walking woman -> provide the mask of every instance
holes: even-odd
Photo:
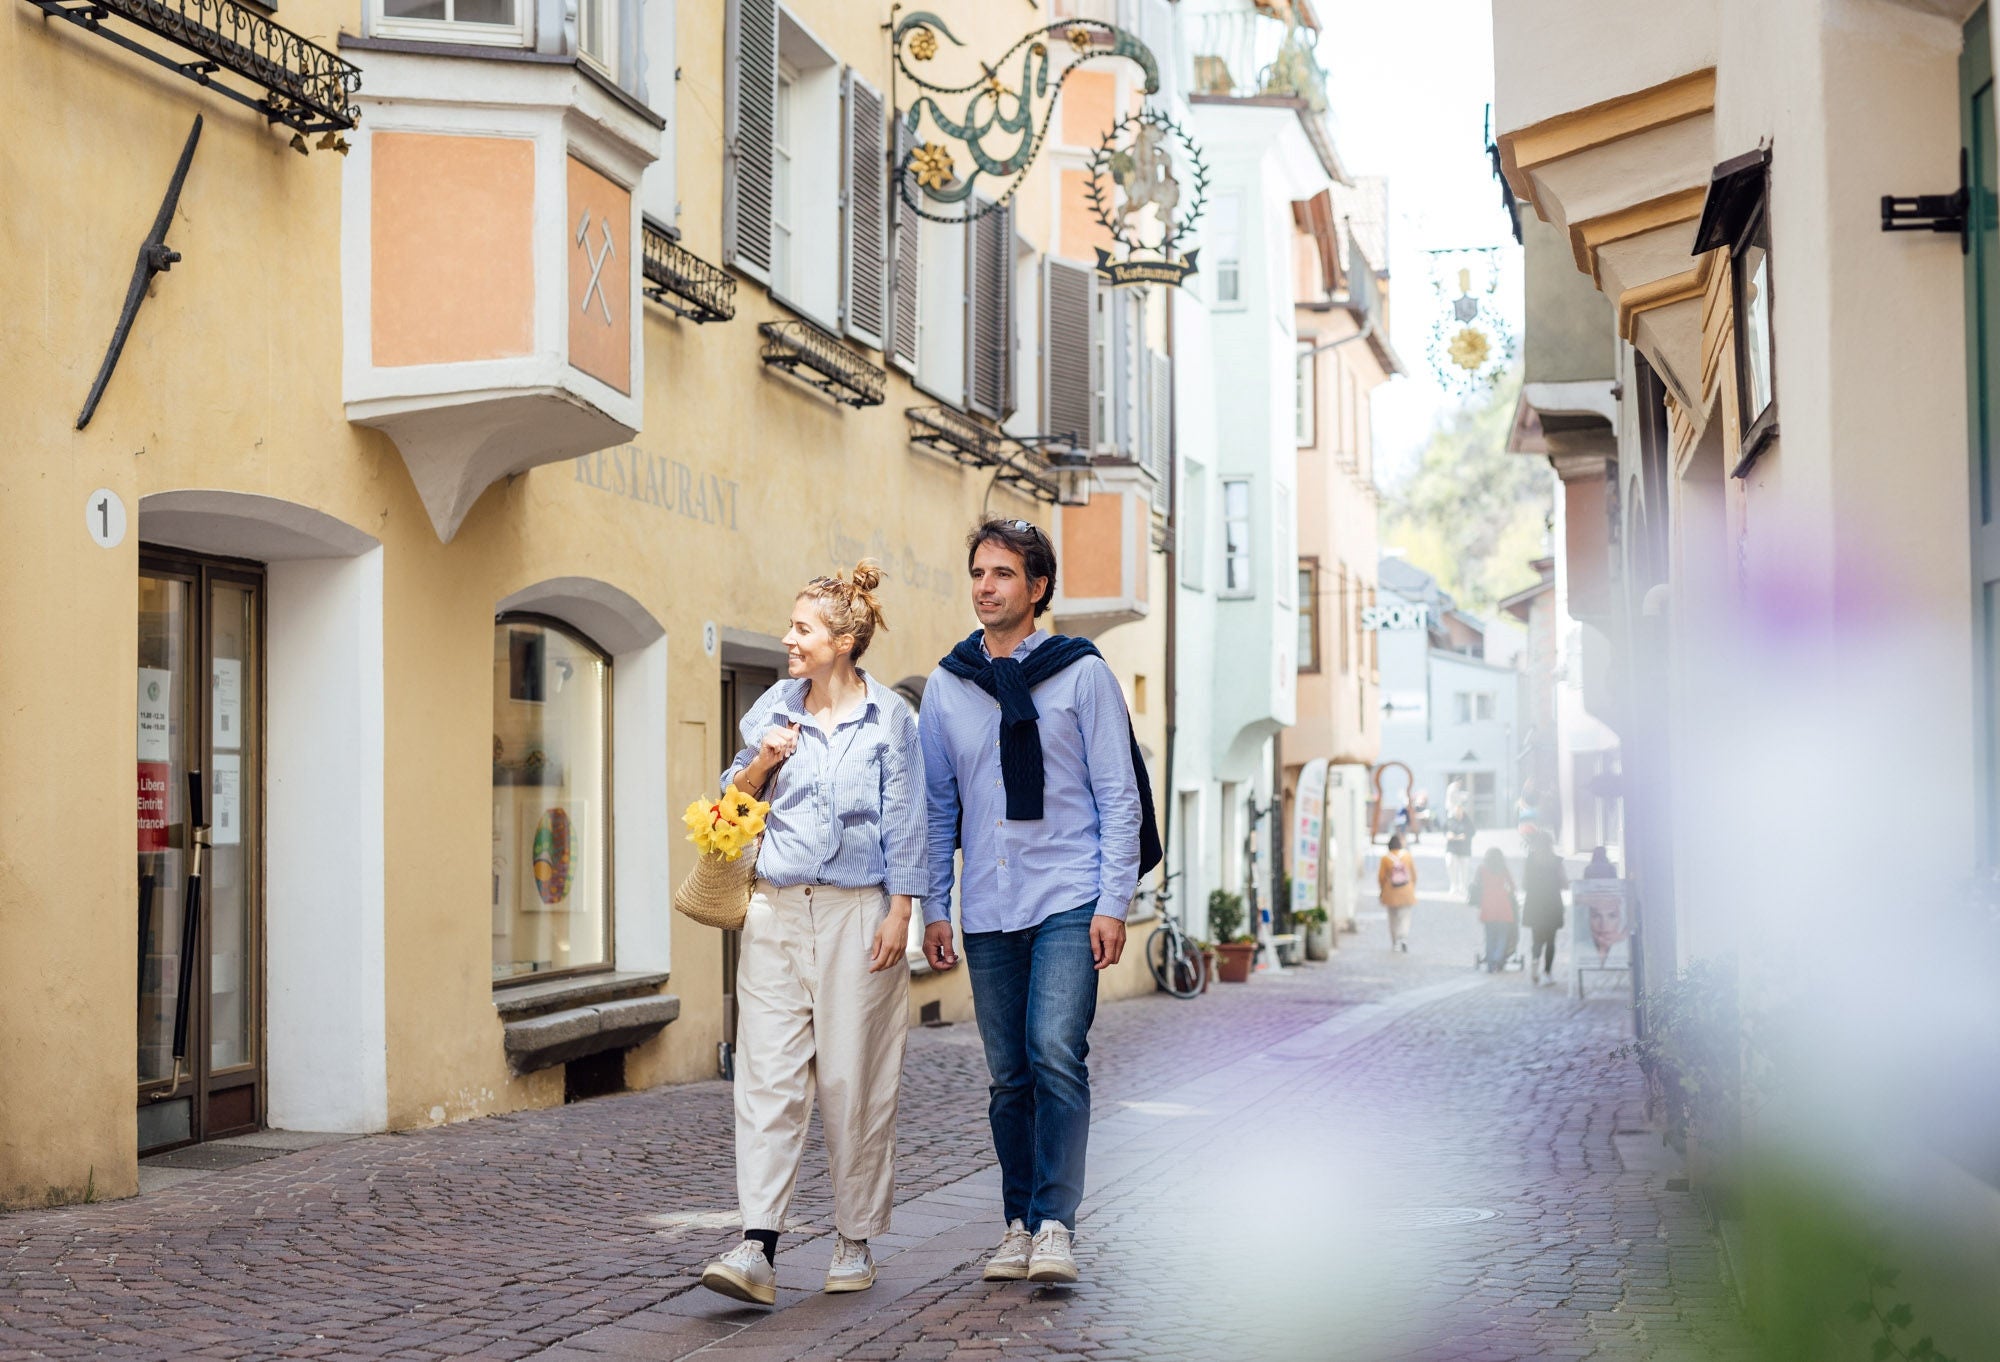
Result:
[[[829,1292],[863,1291],[875,1281],[869,1238],[888,1231],[893,1203],[895,1124],[907,1029],[909,972],[905,962],[913,900],[924,888],[925,803],[917,722],[902,698],[856,666],[883,620],[874,593],[880,571],[865,560],[846,578],[817,576],[796,597],[787,636],[788,675],[757,700],[740,727],[745,745],[721,780],[769,801],[755,884],[742,933],[736,983],[735,1149],[744,1241],[702,1269],[702,1284],[732,1298],[769,1306],[776,1301],[774,1255],[800,1166],[811,1109],[817,1092],[834,1192],[835,1247],[824,1288]]]
[[[1492,847],[1487,850],[1469,891],[1469,901],[1478,908],[1485,935],[1484,965],[1488,972],[1500,972],[1511,952],[1510,939],[1517,931],[1517,907],[1514,883],[1500,847]]]
[[[1529,960],[1531,983],[1538,984],[1552,978],[1557,933],[1563,924],[1564,913],[1563,894],[1567,886],[1566,874],[1548,832],[1537,829],[1523,872],[1523,921],[1531,933]]]
[[[1392,950],[1408,952],[1407,940],[1410,916],[1417,897],[1417,877],[1413,856],[1405,849],[1401,835],[1392,835],[1378,866],[1378,897],[1387,911]]]

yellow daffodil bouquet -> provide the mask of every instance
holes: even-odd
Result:
[[[697,798],[688,805],[683,816],[688,839],[702,853],[695,866],[674,893],[675,909],[699,922],[727,930],[741,929],[755,880],[755,848],[763,832],[770,805],[730,785],[719,798]]]
[[[743,793],[732,784],[716,799],[695,799],[685,810],[683,820],[689,831],[688,838],[706,855],[718,855],[728,862],[736,862],[745,848],[753,844],[762,833],[770,804]]]

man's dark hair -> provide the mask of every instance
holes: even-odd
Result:
[[[1034,602],[1033,615],[1038,618],[1047,610],[1056,588],[1057,562],[1054,547],[1048,535],[1029,521],[1018,519],[989,519],[978,526],[967,538],[968,573],[978,549],[982,544],[993,543],[1012,551],[1022,559],[1028,579],[1045,578],[1046,586],[1041,596]]]

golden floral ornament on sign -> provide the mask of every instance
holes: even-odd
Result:
[[[1430,331],[1428,350],[1431,371],[1442,388],[1460,398],[1477,399],[1508,370],[1515,356],[1515,337],[1497,299],[1505,258],[1498,247],[1471,247],[1432,251],[1432,283],[1438,306]]]
[[[938,52],[938,41],[936,33],[927,27],[920,27],[911,34],[908,40],[908,48],[912,59],[926,62],[932,60]]]
[[[1469,326],[1460,329],[1452,338],[1448,347],[1448,353],[1453,363],[1464,370],[1473,371],[1483,367],[1491,353],[1491,345],[1486,335],[1480,330]]]
[[[913,154],[911,164],[919,184],[927,188],[941,189],[953,180],[955,173],[954,161],[948,149],[939,145],[925,142]]]
[[[1090,30],[1081,26],[1071,27],[1066,35],[1068,41],[1074,50],[1080,54],[1087,51],[1091,47],[1093,40]]]

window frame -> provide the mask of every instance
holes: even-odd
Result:
[[[1777,376],[1778,326],[1770,215],[1772,148],[1765,146],[1722,162],[1713,167],[1692,252],[1701,256],[1717,249],[1727,249],[1728,287],[1732,311],[1730,354],[1736,370],[1734,387],[1737,409],[1738,456],[1730,476],[1742,477],[1777,436],[1780,394]],[[1768,367],[1769,401],[1757,412],[1748,411],[1749,342],[1744,305],[1746,282],[1743,258],[1752,250],[1762,253],[1763,300],[1768,346],[1764,359]]]
[[[1316,556],[1302,556],[1298,558],[1297,612],[1300,629],[1300,647],[1297,670],[1302,674],[1319,674],[1323,669],[1320,631],[1322,614],[1318,604],[1320,569],[1320,559]]]
[[[457,0],[443,0],[448,16],[443,19],[420,19],[389,15],[385,0],[370,0],[371,37],[517,48],[532,46],[532,18],[533,0],[514,0],[515,17],[512,25],[498,25],[452,18],[450,13],[456,8]]]
[[[1192,591],[1206,593],[1207,531],[1210,503],[1207,466],[1193,459],[1182,462],[1181,498],[1177,509],[1179,541],[1178,552],[1180,559],[1179,586]]]
[[[535,611],[502,611],[492,617],[495,631],[523,623],[556,630],[597,656],[605,667],[600,740],[602,744],[602,788],[597,797],[603,813],[603,864],[598,873],[603,888],[604,920],[602,934],[605,947],[603,963],[526,973],[491,981],[496,992],[532,983],[612,973],[617,970],[615,810],[612,803],[616,792],[613,707],[615,702],[614,655],[574,623],[562,617]]]
[[[1316,352],[1317,337],[1299,337],[1295,367],[1295,442],[1298,449],[1314,448],[1318,442],[1318,388],[1317,373],[1319,356]]]
[[[1213,262],[1212,308],[1217,311],[1239,311],[1247,307],[1242,286],[1243,195],[1233,191],[1217,195],[1211,210],[1214,239],[1209,248]],[[1231,282],[1232,295],[1224,297],[1223,288],[1225,277]],[[1231,220],[1225,226],[1224,214],[1225,207]]]
[[[1252,476],[1242,475],[1221,477],[1222,505],[1222,574],[1217,593],[1218,599],[1255,599],[1256,593],[1254,538],[1251,532],[1254,515],[1254,492]],[[1231,514],[1230,491],[1237,487],[1242,487],[1244,505],[1241,515]],[[1243,531],[1241,552],[1232,552],[1230,530],[1232,525],[1241,523]],[[1235,585],[1240,576],[1232,571],[1232,563],[1242,562],[1241,585]]]
[[[619,57],[619,28],[622,17],[619,12],[619,0],[575,0],[577,8],[577,31],[576,46],[579,59],[587,62],[616,83]],[[585,42],[585,15],[595,9],[603,31],[603,51],[592,52]]]
[[[797,96],[798,70],[789,62],[781,59],[778,66],[777,93],[772,112],[771,263],[768,290],[781,298],[792,296],[793,246],[796,216],[791,202],[794,186],[791,129]]]
[[[1776,369],[1777,331],[1775,313],[1774,269],[1769,228],[1768,169],[1759,199],[1730,247],[1729,267],[1733,317],[1732,346],[1735,358],[1740,454],[1733,476],[1743,476],[1778,433],[1779,402]],[[1751,367],[1748,362],[1752,345],[1744,302],[1749,286],[1743,259],[1752,249],[1761,253],[1763,316],[1766,346],[1763,356],[1770,397],[1754,416],[1748,408]]]

